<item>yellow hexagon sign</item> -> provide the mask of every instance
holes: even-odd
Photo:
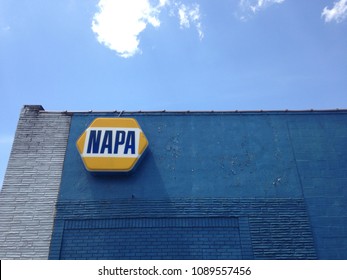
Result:
[[[93,172],[128,172],[133,170],[136,164],[144,153],[148,145],[148,142],[145,135],[136,120],[131,118],[96,118],[82,134],[76,142],[77,148],[84,164],[87,170]]]

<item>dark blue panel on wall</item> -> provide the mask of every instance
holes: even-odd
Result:
[[[233,218],[173,218],[151,219],[145,219],[90,220],[76,221],[68,221],[65,228],[62,245],[61,259],[242,259],[242,252],[237,219]]]

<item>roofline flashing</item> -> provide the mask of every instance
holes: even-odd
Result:
[[[334,109],[302,109],[294,110],[290,109],[280,110],[171,110],[152,110],[144,111],[140,110],[136,111],[126,111],[122,110],[120,111],[116,110],[96,111],[92,110],[72,111],[63,111],[45,110],[42,105],[24,105],[23,109],[34,111],[41,113],[70,115],[77,114],[114,114],[120,117],[124,115],[135,115],[139,114],[148,115],[153,114],[157,115],[168,114],[177,114],[181,115],[194,114],[272,114],[295,113],[338,113],[347,113],[347,109],[342,109],[338,108]]]

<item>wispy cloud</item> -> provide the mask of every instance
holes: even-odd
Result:
[[[159,16],[164,7],[169,7],[179,19],[181,28],[189,28],[191,24],[195,26],[201,39],[203,38],[203,34],[201,26],[199,4],[193,4],[189,6],[183,4],[179,1],[169,0],[157,0],[155,4],[150,0],[100,0],[98,4],[99,11],[94,15],[92,23],[92,30],[96,35],[99,42],[114,51],[123,58],[127,58],[141,52],[139,47],[140,41],[139,37],[140,33],[144,31],[148,25],[158,28],[161,24]]]
[[[340,0],[336,2],[335,2],[333,7],[330,10],[327,6],[323,9],[322,16],[324,18],[325,22],[330,22],[334,20],[337,22],[340,22],[347,18],[347,0]]]
[[[286,0],[240,0],[239,5],[239,17],[241,20],[245,20],[251,16],[268,7],[274,4],[280,4],[284,2]]]
[[[177,7],[178,14],[181,28],[190,28],[191,24],[193,24],[196,28],[199,35],[200,40],[202,40],[204,36],[204,34],[202,30],[201,18],[200,13],[200,6],[195,3],[190,6],[188,6],[184,4],[178,4]]]

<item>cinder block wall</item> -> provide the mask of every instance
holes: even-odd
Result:
[[[70,124],[70,117],[62,114],[46,114],[41,106],[24,106],[21,112],[16,134],[0,197],[0,259],[48,259],[55,209],[60,183]]]

